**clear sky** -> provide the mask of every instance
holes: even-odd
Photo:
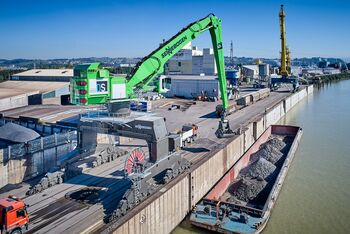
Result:
[[[269,57],[278,57],[280,48],[278,11],[282,2],[285,6],[286,14],[287,43],[291,49],[292,57],[310,57],[314,56],[333,57],[350,57],[350,0],[295,0],[283,1],[261,0],[252,1],[246,0],[233,0],[229,1],[211,0],[185,0],[162,1],[150,0],[146,1],[90,0],[59,0],[55,1],[33,0],[0,0],[0,27],[1,31],[0,42],[0,58],[12,59],[17,58],[37,58],[41,59],[56,58],[101,57],[141,57],[146,55],[156,48],[163,39],[168,39],[190,23],[203,17],[212,12],[223,20],[223,34],[225,54],[229,56],[229,47],[231,39],[234,44],[234,56]],[[192,43],[202,48],[211,47],[210,34],[206,32]]]

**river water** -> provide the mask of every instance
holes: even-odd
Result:
[[[273,211],[268,224],[263,233],[273,234],[288,233],[350,233],[350,80],[327,84],[315,89],[313,94],[302,101],[292,109],[288,113],[279,123],[283,124],[296,125],[303,127],[304,131],[300,144]],[[202,229],[191,227],[187,220],[174,230],[173,234],[186,233],[209,233]]]

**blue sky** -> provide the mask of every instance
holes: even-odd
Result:
[[[278,57],[280,48],[278,11],[281,3],[285,5],[286,15],[287,43],[291,49],[292,57],[310,57],[314,56],[333,57],[350,57],[350,0],[334,0],[330,1],[320,0],[296,0],[282,1],[262,0],[258,1],[238,0],[225,1],[215,0],[208,1],[204,0],[197,1],[191,0],[161,1],[151,0],[147,1],[75,0],[46,1],[42,0],[33,1],[1,0],[0,27],[1,31],[0,44],[0,58],[39,58],[43,59],[54,58],[101,57],[105,56],[114,57],[140,57],[145,56],[157,47],[163,38],[168,39],[190,23],[207,15],[212,12],[223,20],[223,34],[225,54],[229,56],[229,46],[231,39],[234,44],[234,56],[271,57]],[[211,46],[209,33],[205,33],[200,37],[192,42],[201,48]]]

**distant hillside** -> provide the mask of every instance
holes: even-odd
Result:
[[[98,57],[90,57],[86,58],[67,58],[49,59],[45,60],[41,59],[10,59],[12,60],[4,59],[0,59],[0,67],[9,69],[24,68],[28,69],[37,68],[72,68],[77,64],[98,62],[102,64],[102,66],[109,67],[118,67],[122,64],[126,64],[131,65],[137,64],[142,58],[126,58],[122,57],[120,58]],[[330,63],[336,63],[340,62],[343,63],[343,60],[338,58],[329,58],[314,57],[310,58],[296,58],[292,60],[292,65],[301,66],[308,66],[317,65],[321,61],[327,61]],[[238,65],[255,64],[257,58],[249,57],[234,57],[233,60],[234,65]],[[279,58],[259,58],[260,60],[273,66],[279,66]],[[225,57],[225,64],[229,66],[231,62],[230,57]]]

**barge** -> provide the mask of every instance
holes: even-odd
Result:
[[[213,231],[224,233],[259,233],[263,230],[267,223],[293,158],[302,134],[302,129],[295,126],[271,125],[249,149],[194,208],[190,216],[190,221],[193,225]]]

